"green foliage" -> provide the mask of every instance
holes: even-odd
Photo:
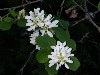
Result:
[[[73,63],[68,63],[69,69],[73,71],[76,71],[80,65],[80,63],[76,57],[71,57],[71,60],[73,60]]]
[[[43,49],[50,49],[50,46],[56,45],[56,40],[55,39],[48,36],[49,35],[43,35],[45,36],[41,36],[37,37],[36,42],[39,47]]]
[[[58,27],[57,28],[53,28],[54,33],[55,31],[55,35],[60,41],[64,42],[69,40],[70,38],[69,32],[66,30],[65,32],[62,28]]]
[[[14,18],[15,16],[16,18],[17,14],[14,10],[10,9],[9,12]]]
[[[69,24],[70,26],[69,22],[61,19],[59,19],[59,25],[64,29],[68,29]]]
[[[17,21],[17,25],[20,27],[26,27],[26,21],[27,23],[26,19],[22,19],[24,18],[20,19]]]
[[[70,7],[74,4],[72,0],[66,0],[65,3],[65,7]],[[78,4],[82,6],[83,4],[84,6],[84,0],[75,0]]]
[[[49,67],[49,63],[47,63],[49,62],[45,63],[45,69],[48,73],[49,75],[53,75],[57,74],[56,65]]]
[[[14,23],[12,22],[7,22],[3,21],[1,22],[0,23],[0,29],[4,31],[7,30],[9,30],[10,29],[12,24]]]
[[[51,50],[43,49],[44,50],[40,50],[37,54],[36,57],[39,63],[44,63],[48,61],[48,59],[49,61],[48,56],[51,52]]]
[[[98,8],[100,11],[100,1],[98,4]]]
[[[76,49],[76,44],[74,40],[71,39],[67,41],[67,45],[71,48],[72,48],[72,51],[75,51]]]
[[[5,17],[3,20],[6,22],[10,22],[13,21],[13,18],[9,17]]]

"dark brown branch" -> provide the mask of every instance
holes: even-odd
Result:
[[[88,0],[86,1],[93,6],[98,9],[98,7],[96,6]]]
[[[74,4],[78,6],[81,10],[85,12],[86,16],[85,14],[85,18],[91,22],[94,27],[96,27],[99,32],[100,32],[100,27],[97,25],[96,24],[92,19],[94,17],[91,17],[91,13],[89,13],[87,8],[86,1],[86,0],[85,1],[85,6],[84,4],[85,9],[84,9],[76,2],[74,1],[76,0],[72,0]]]
[[[13,7],[0,9],[0,11],[3,10],[15,9],[25,6],[35,3],[40,2],[42,0],[38,0],[30,2],[29,2],[25,4]]]
[[[31,53],[30,51],[30,56],[29,57],[23,66],[20,71],[20,75],[24,74],[23,73],[23,71],[27,64],[31,58],[33,54],[36,50],[35,48]]]
[[[61,7],[60,14],[61,15],[63,8],[63,7],[65,0],[63,0],[60,7]]]

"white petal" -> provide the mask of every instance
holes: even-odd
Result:
[[[56,47],[54,46],[49,46],[53,49]]]
[[[36,49],[40,50],[40,48],[37,44],[36,47]]]
[[[60,45],[62,43],[59,41],[57,41],[57,45]]]
[[[71,60],[67,60],[67,62],[72,63],[74,62]]]
[[[31,11],[29,12],[30,16],[33,16],[33,12]]]
[[[67,53],[71,52],[72,48],[68,48]]]
[[[45,30],[41,30],[39,31],[43,34],[41,35],[42,37],[45,33]]]
[[[64,47],[66,44],[66,42],[64,42],[63,45]]]
[[[53,37],[53,34],[49,31],[47,31],[47,34],[51,37]]]
[[[50,63],[49,66],[50,67],[54,65],[54,63]]]
[[[60,69],[59,68],[59,64],[57,62],[56,70]]]
[[[32,17],[30,16],[25,16],[25,19],[32,19]]]
[[[32,23],[26,23],[26,26],[30,26],[34,24]]]
[[[32,23],[32,21],[28,19],[27,22]]]
[[[47,21],[51,19],[52,15],[50,14],[46,17],[45,21]]]
[[[68,70],[69,68],[69,67],[65,62],[65,66]]]
[[[43,28],[44,24],[45,23],[38,23],[39,27]]]
[[[51,23],[56,24],[60,21],[56,20],[55,20]]]
[[[31,28],[26,29],[29,31],[30,31],[33,29]]]

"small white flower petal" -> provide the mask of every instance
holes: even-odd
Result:
[[[32,19],[34,17],[29,16],[25,16],[25,19]]]
[[[51,37],[53,37],[53,34],[49,31],[47,31],[47,34]]]
[[[32,26],[34,24],[32,23],[26,23],[26,26]]]
[[[69,67],[65,62],[65,66],[68,70],[69,68]]]
[[[57,62],[56,70],[60,69],[59,68],[59,64]]]
[[[40,50],[40,48],[37,44],[36,47],[36,49]]]
[[[41,30],[39,31],[43,34],[40,36],[44,36],[45,32],[45,30]]]

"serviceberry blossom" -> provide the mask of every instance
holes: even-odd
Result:
[[[37,45],[36,44],[36,39],[39,35],[39,31],[37,30],[33,32],[30,37],[30,43],[37,46],[36,47],[36,49],[40,50],[40,47]]]
[[[73,63],[73,61],[69,58],[75,55],[73,54],[71,54],[71,52],[72,48],[68,48],[70,47],[66,46],[66,42],[62,43],[59,41],[57,41],[57,45],[55,46],[51,46],[51,48],[55,51],[50,53],[52,54],[47,56],[49,57],[48,58],[52,59],[49,61],[49,67],[50,67],[56,64],[57,66],[56,65],[56,70],[60,69],[58,68],[62,66],[60,65],[65,65],[66,68],[69,69],[69,65],[68,67],[67,63]]]
[[[42,24],[45,24],[42,26],[40,31],[42,33],[42,37],[44,34],[48,34],[50,37],[53,37],[53,35],[52,32],[50,30],[52,27],[58,27],[58,25],[57,24],[59,21],[57,20],[52,21],[53,18],[52,18],[52,15],[50,14],[47,17],[42,20]],[[52,21],[52,22],[51,22]]]
[[[29,16],[25,16],[25,20],[26,18],[27,20],[26,26],[29,26],[28,31],[34,31],[38,29],[41,33],[43,35],[40,36],[43,36],[45,34],[47,34],[51,37],[53,37],[53,35],[51,31],[52,27],[58,27],[57,23],[60,21],[56,20],[53,20],[53,18],[51,14],[50,13],[47,17],[46,15],[45,17],[44,10],[40,11],[40,8],[36,8],[38,9],[34,9],[34,12],[30,11],[29,13],[30,15]]]
[[[23,10],[20,10],[18,15],[18,19],[26,17],[25,16],[25,9],[21,9]]]
[[[27,20],[26,26],[29,26],[28,31],[32,31],[33,30],[34,32],[36,28],[42,25],[43,24],[39,25],[40,24],[40,20],[44,15],[44,11],[43,9],[40,13],[40,8],[36,8],[38,9],[34,9],[34,12],[31,11],[29,12],[30,16],[25,16],[25,20],[26,18]]]

